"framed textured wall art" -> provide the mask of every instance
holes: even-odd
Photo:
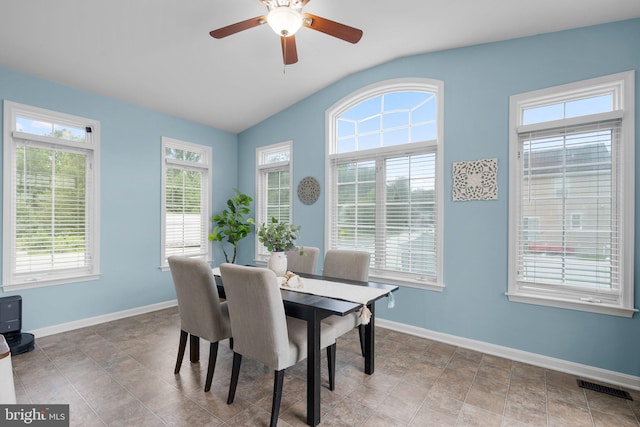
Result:
[[[483,160],[454,162],[452,170],[453,178],[453,201],[482,200],[497,200],[498,192],[497,182],[498,166],[497,159],[481,159]]]
[[[297,192],[299,200],[306,205],[310,205],[314,203],[318,200],[320,193],[320,184],[314,177],[308,176],[300,180],[297,188]]]

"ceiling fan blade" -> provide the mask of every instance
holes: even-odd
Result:
[[[354,44],[360,40],[363,34],[362,30],[317,16],[305,12],[303,23],[304,26],[341,39]]]
[[[296,46],[295,37],[296,36],[292,35],[287,37],[281,37],[281,42],[283,54],[283,60],[285,65],[290,65],[298,62],[297,50]]]
[[[211,31],[210,34],[213,38],[220,39],[232,35],[241,31],[246,30],[263,24],[267,21],[265,16],[260,16],[239,22]]]

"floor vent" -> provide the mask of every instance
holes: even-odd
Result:
[[[584,388],[598,392],[605,393],[617,397],[629,400],[634,400],[629,393],[625,391],[594,383],[581,380],[577,380],[579,387]]]

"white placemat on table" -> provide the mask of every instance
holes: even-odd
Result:
[[[307,278],[299,278],[302,282],[302,287],[289,287],[283,279],[278,277],[281,289],[327,297],[363,304],[363,309],[361,310],[360,317],[362,324],[368,324],[371,314],[366,307],[369,302],[389,293],[389,290],[372,287],[362,286],[333,281]],[[213,274],[221,277],[220,268],[213,268]]]

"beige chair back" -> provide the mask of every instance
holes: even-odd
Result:
[[[323,273],[324,276],[357,281],[368,281],[370,258],[370,253],[362,251],[340,250],[328,250],[325,255]]]
[[[221,305],[213,274],[207,261],[177,256],[170,256],[168,260],[176,291],[181,321],[181,329],[189,334],[200,337],[213,343],[231,337],[231,332],[228,317],[222,310],[226,311],[226,304]]]
[[[234,352],[260,362],[276,370],[284,369],[292,365],[295,361],[291,361],[287,325],[282,297],[276,276],[271,270],[225,263],[221,264],[220,268],[229,310],[234,339]]]
[[[300,248],[286,252],[287,262],[287,270],[297,273],[315,274],[318,255],[319,253],[319,248],[306,246],[302,247],[303,254],[300,254]]]

